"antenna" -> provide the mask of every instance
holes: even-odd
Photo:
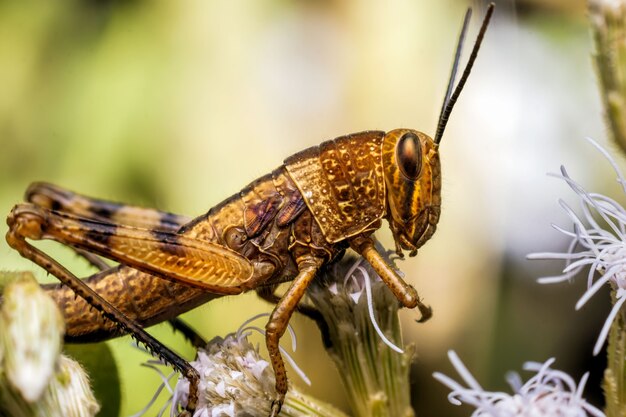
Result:
[[[465,68],[454,91],[452,91],[458,68],[463,45],[466,35],[472,11],[469,7],[465,15],[455,54],[455,57],[446,93],[439,118],[436,132],[434,142],[439,145],[452,110],[468,78],[474,63],[477,57],[479,49],[492,16],[495,5],[494,3],[490,3],[482,23],[480,30]]]

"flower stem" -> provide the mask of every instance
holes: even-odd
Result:
[[[607,352],[608,358],[607,369],[605,370],[603,386],[606,403],[606,413],[607,417],[626,417],[626,313],[622,309],[612,324],[609,336]],[[615,304],[616,299],[615,291],[612,291],[612,299]]]
[[[339,370],[340,376],[346,388],[352,412],[356,417],[411,417],[415,415],[410,403],[410,387],[409,378],[410,364],[414,350],[413,346],[405,347],[404,353],[398,353],[385,343],[375,329],[368,311],[367,298],[362,287],[355,289],[351,276],[346,276],[346,271],[351,270],[356,260],[352,257],[343,260],[333,268],[327,270],[323,277],[311,287],[308,294],[310,299],[321,314],[328,328],[328,341],[330,345],[327,349]],[[397,346],[402,346],[402,338],[398,315],[398,301],[370,267],[364,261],[361,265],[367,273],[363,277],[371,282],[375,319],[388,340]]]
[[[601,94],[609,130],[609,134],[626,154],[626,1],[620,0],[589,0],[589,14],[595,47],[595,51],[593,55],[596,65]]]

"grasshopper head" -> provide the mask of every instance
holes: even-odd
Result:
[[[398,129],[387,133],[384,138],[382,153],[383,157],[383,168],[386,184],[388,209],[387,216],[396,244],[396,252],[402,257],[402,250],[410,250],[410,256],[414,256],[418,248],[426,242],[434,233],[440,212],[440,191],[441,183],[438,150],[448,119],[470,73],[494,10],[495,4],[491,3],[488,8],[467,64],[455,88],[454,85],[463,43],[466,35],[471,15],[471,8],[465,15],[448,85],[438,122],[434,140],[425,134],[414,130]]]
[[[386,134],[384,139],[382,152],[388,210],[387,217],[398,249],[411,250],[411,257],[416,253],[417,249],[428,240],[434,231],[439,218],[440,208],[440,193],[441,183],[438,145],[428,135],[414,130],[404,129],[396,129]]]

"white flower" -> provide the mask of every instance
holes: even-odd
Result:
[[[626,299],[626,210],[613,199],[604,195],[587,191],[570,177],[564,167],[561,167],[561,175],[552,175],[564,180],[581,200],[582,217],[575,213],[573,209],[560,199],[559,203],[573,223],[573,230],[570,231],[555,225],[553,227],[571,239],[567,252],[563,253],[535,253],[528,256],[529,259],[565,259],[565,267],[561,276],[539,278],[539,283],[555,283],[569,280],[588,266],[587,281],[587,290],[577,302],[576,309],[580,309],[603,285],[610,283],[615,291],[616,301],[600,333],[593,351],[594,355],[598,354],[605,341],[612,323]],[[616,172],[618,182],[626,194],[626,182],[614,159],[595,141],[588,139],[591,144],[605,156]],[[597,277],[596,272],[601,273]]]
[[[259,314],[246,321],[236,332],[228,335],[224,338],[217,337],[210,341],[205,348],[198,349],[196,360],[189,363],[198,371],[200,378],[198,388],[199,398],[193,417],[240,417],[256,415],[269,415],[270,407],[275,394],[275,376],[270,363],[261,357],[258,346],[253,346],[247,338],[253,330],[264,334],[263,330],[249,323],[269,314]],[[189,381],[180,375],[174,389],[170,388],[169,381],[175,373],[166,376],[155,366],[163,364],[157,360],[151,360],[146,365],[158,373],[163,382],[147,406],[132,417],[143,416],[156,400],[162,390],[167,389],[172,395],[158,413],[159,417],[164,414],[167,406],[171,404],[170,416],[176,416],[179,409],[184,409],[188,402]],[[283,410],[285,415],[302,416],[307,414],[297,411],[307,410],[307,405],[302,405],[305,400],[298,391],[290,389]],[[280,346],[282,355],[304,382],[310,386],[310,381],[286,351]],[[295,352],[296,341],[294,332],[289,325],[288,330],[292,338],[292,347]],[[300,405],[294,408],[291,404],[299,401]]]
[[[232,417],[249,414],[259,409],[259,405],[269,407],[273,398],[275,380],[270,364],[260,357],[258,350],[247,340],[246,333],[229,335],[223,339],[218,337],[208,343],[206,350],[199,350],[196,361],[189,363],[200,373],[199,400],[194,416],[227,416]],[[186,404],[189,382],[184,378],[180,378],[174,392],[174,404],[178,403],[183,406]],[[177,409],[174,405],[172,411]]]
[[[511,395],[503,392],[488,392],[482,388],[463,364],[455,352],[449,350],[448,355],[455,368],[467,386],[465,387],[447,376],[440,373],[433,373],[434,377],[453,391],[447,397],[452,404],[459,405],[465,403],[476,407],[471,417],[585,417],[589,416],[600,417],[606,416],[600,410],[586,402],[581,396],[588,377],[588,372],[583,376],[578,386],[574,380],[564,372],[556,370],[550,368],[555,359],[550,359],[544,363],[528,362],[524,365],[524,370],[536,372],[536,374],[523,384],[519,375],[511,372],[506,378],[515,393]]]

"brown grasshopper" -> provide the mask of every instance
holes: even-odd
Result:
[[[27,203],[16,205],[8,216],[7,242],[23,256],[38,264],[65,284],[45,287],[63,310],[67,323],[66,340],[70,342],[93,342],[129,333],[191,381],[186,415],[196,408],[198,374],[189,364],[149,335],[143,328],[174,317],[215,297],[255,290],[265,299],[277,303],[266,326],[266,344],[276,376],[276,395],[270,416],[279,414],[288,386],[287,376],[278,343],[308,286],[322,266],[339,258],[349,246],[371,264],[403,306],[420,309],[422,322],[431,316],[431,309],[421,302],[416,290],[405,282],[383,259],[376,249],[373,234],[387,219],[395,241],[397,254],[409,251],[411,257],[434,234],[440,215],[440,165],[438,149],[449,115],[468,77],[493,12],[492,3],[488,9],[466,67],[456,87],[454,83],[471,11],[466,14],[434,140],[425,134],[414,130],[366,131],[336,138],[291,156],[276,170],[256,180],[242,190],[193,220],[169,213],[88,198],[46,183],[33,183],[25,194]],[[51,239],[72,247],[102,270],[82,281],[44,252],[29,244],[27,240]],[[293,281],[282,297],[275,294],[277,284]],[[108,267],[98,255],[120,262],[118,267]]]

